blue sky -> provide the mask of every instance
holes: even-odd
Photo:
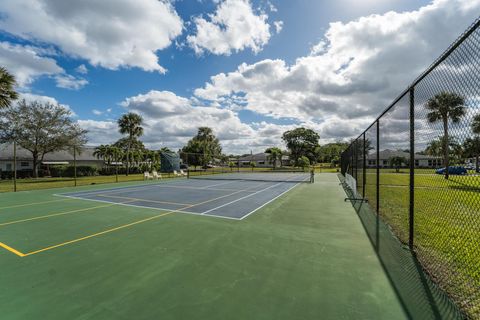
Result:
[[[18,77],[18,88],[26,99],[38,99],[62,104],[71,109],[80,125],[90,131],[90,144],[110,143],[119,137],[114,122],[121,114],[130,111],[141,113],[146,125],[145,143],[154,148],[165,146],[178,149],[194,134],[197,126],[210,125],[222,141],[225,151],[242,153],[281,144],[281,133],[298,125],[307,126],[319,132],[323,143],[348,139],[357,134],[419,73],[431,63],[479,14],[480,0],[421,1],[409,0],[263,1],[251,0],[181,0],[173,1],[139,0],[67,2],[55,0],[5,0],[0,5],[0,62]]]

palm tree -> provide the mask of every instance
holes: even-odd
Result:
[[[444,133],[443,138],[444,163],[445,167],[445,178],[449,179],[449,137],[448,122],[458,123],[465,114],[464,98],[456,93],[441,92],[428,100],[426,106],[426,108],[431,111],[427,115],[427,120],[431,123],[435,123],[441,121],[443,125],[443,129]]]
[[[404,164],[406,165],[408,162],[406,158],[404,157],[398,156],[394,156],[388,159],[391,167],[395,168],[397,174],[398,173],[400,172],[400,167]]]
[[[4,67],[0,67],[0,109],[9,107],[12,101],[17,99],[18,95],[14,88],[16,82],[14,76],[9,73]]]
[[[97,147],[95,147],[93,154],[97,159],[102,159],[106,164],[107,162],[107,168],[109,168],[109,164],[108,157],[109,159],[108,151],[109,145],[101,145]]]
[[[141,116],[137,114],[133,113],[127,113],[122,116],[118,121],[119,133],[128,135],[128,140],[126,157],[126,174],[128,177],[129,169],[129,165],[130,153],[133,141],[137,138],[143,135],[143,128],[141,127],[143,120]]]
[[[473,119],[471,125],[472,132],[476,135],[472,138],[467,138],[465,142],[466,143],[468,147],[468,151],[474,156],[475,156],[476,162],[476,172],[479,172],[480,163],[479,159],[480,155],[480,114],[477,114]]]
[[[277,165],[277,163],[279,163],[281,164],[282,153],[281,149],[276,147],[273,147],[266,150],[265,149],[265,153],[269,154],[268,159],[271,164],[273,164],[273,168],[275,169]]]
[[[471,126],[472,132],[476,135],[480,135],[480,114],[476,114],[478,115],[474,116]]]
[[[114,163],[115,170],[116,182],[118,182],[118,167],[119,161],[123,156],[122,150],[120,148],[113,146],[107,146],[107,148],[106,153],[109,160],[110,161],[109,164]]]

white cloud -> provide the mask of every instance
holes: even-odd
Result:
[[[51,75],[60,74],[65,71],[58,65],[54,59],[40,56],[38,48],[27,46],[13,44],[6,42],[0,42],[0,64],[9,70],[15,77],[19,86],[22,87],[29,85],[37,78],[44,75]]]
[[[88,131],[87,135],[88,141],[87,145],[92,145],[94,146],[102,144],[109,144],[113,143],[119,139],[121,135],[118,131],[118,127],[116,122],[110,121],[83,120],[78,120],[77,122],[80,126],[82,128]]]
[[[55,76],[56,84],[56,86],[61,88],[74,90],[78,90],[82,88],[89,83],[86,79],[74,77],[74,76],[66,74],[62,74],[64,75],[59,75]]]
[[[283,23],[284,25],[283,21],[275,21],[274,23],[275,29],[277,34],[280,33],[283,28]]]
[[[0,65],[4,66],[15,76],[17,83],[20,88],[26,88],[37,79],[43,76],[55,78],[56,86],[62,88],[77,90],[88,84],[88,81],[82,78],[78,78],[65,73],[64,69],[59,66],[54,59],[42,55],[50,55],[55,53],[51,48],[44,48],[25,45],[14,44],[7,42],[0,42]]]
[[[253,9],[249,0],[226,0],[220,2],[214,14],[209,14],[207,19],[200,17],[194,19],[196,34],[187,36],[187,41],[197,54],[207,51],[217,55],[229,55],[233,52],[237,52],[249,48],[257,54],[267,44],[270,38],[270,26],[267,21],[268,17],[265,13],[256,14]]]
[[[198,98],[227,107],[235,105],[248,110],[275,118],[293,118],[303,123],[309,123],[317,129],[324,139],[350,137],[358,134],[444,50],[469,26],[470,22],[475,20],[480,9],[480,0],[435,0],[429,5],[415,11],[402,13],[390,12],[383,15],[373,15],[346,23],[336,22],[331,24],[323,39],[316,45],[308,56],[298,58],[293,65],[288,65],[282,60],[263,60],[250,65],[242,64],[233,72],[216,74],[203,88],[195,89],[195,94]]]
[[[98,116],[103,114],[103,112],[99,110],[95,109],[93,109],[92,112],[93,114]]]
[[[88,71],[87,67],[83,64],[79,65],[75,70],[77,72],[83,74],[87,74],[88,72]]]
[[[131,1],[127,0],[101,0],[68,1],[50,0],[3,0],[0,10],[3,14],[0,20],[0,29],[22,38],[33,41],[38,41],[58,46],[64,53],[73,57],[78,57],[88,60],[90,64],[111,69],[116,69],[120,67],[137,67],[147,71],[165,72],[164,68],[159,64],[156,52],[169,46],[174,38],[181,34],[183,24],[181,19],[168,1],[146,0]]]

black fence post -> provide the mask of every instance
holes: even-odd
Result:
[[[376,207],[377,215],[379,214],[380,196],[380,120],[378,119],[376,123]]]
[[[366,134],[364,131],[363,136],[363,157],[362,162],[363,160],[363,166],[362,170],[363,178],[362,185],[363,183],[362,190],[362,198],[366,199],[365,198],[366,192],[365,193],[366,183]]]
[[[380,250],[379,245],[380,247],[380,235],[379,237],[380,229],[380,216],[379,218],[380,210],[380,118],[376,122],[376,226],[375,239],[376,243],[375,248],[378,254]]]
[[[415,167],[414,132],[415,128],[414,117],[414,87],[412,86],[409,91],[410,95],[410,166],[409,197],[409,247],[413,253],[414,245],[414,194],[415,172]]]
[[[14,192],[17,192],[17,164],[16,166],[17,158],[17,145],[16,140],[15,138],[13,145],[13,156],[14,154],[13,161],[13,176],[14,188]]]

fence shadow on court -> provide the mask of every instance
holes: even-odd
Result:
[[[412,252],[399,241],[394,235],[390,229],[375,212],[368,203],[361,201],[353,201],[353,206],[357,213],[369,239],[384,270],[406,314],[409,319],[463,319],[462,314],[456,306],[443,291],[438,288],[429,278]],[[343,175],[338,174],[339,178],[349,198],[353,198],[353,194],[350,189],[346,186]]]

